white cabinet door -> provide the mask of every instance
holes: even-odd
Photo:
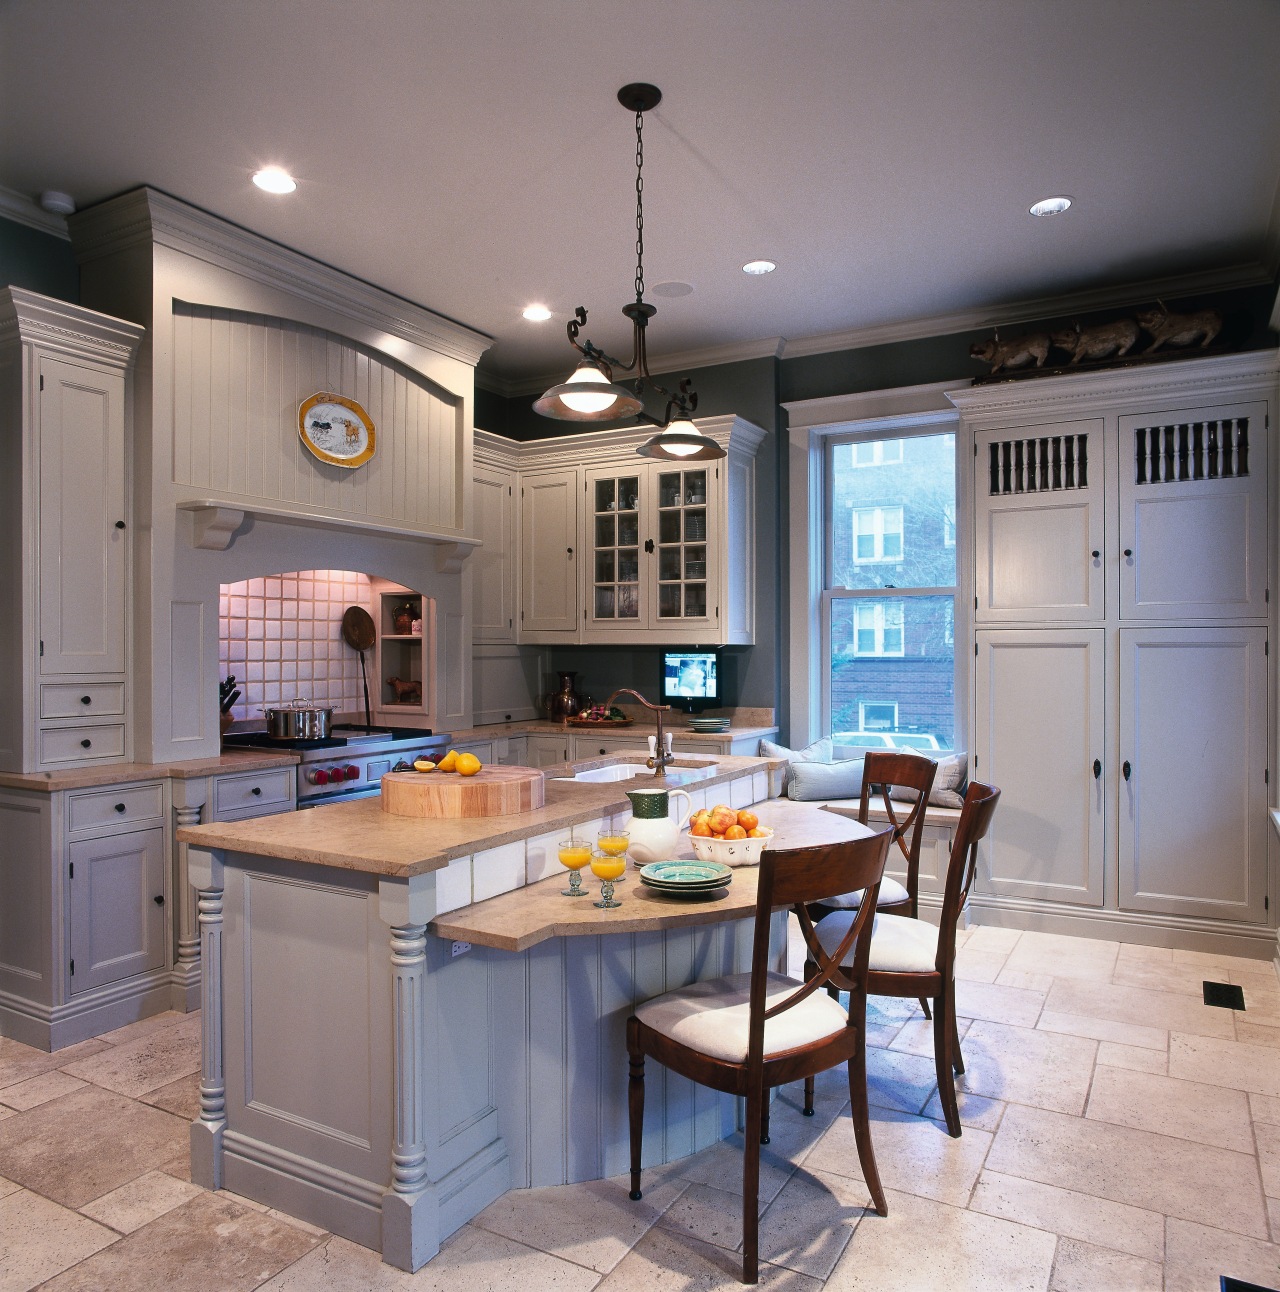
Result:
[[[1120,635],[1119,899],[1123,909],[1264,922],[1265,860],[1267,820],[1266,751],[1267,680],[1265,628],[1122,629]]]
[[[40,396],[40,568],[39,619],[42,648],[40,671],[44,675],[124,672],[126,546],[124,460],[124,375],[43,356],[39,359]]]
[[[509,643],[515,641],[516,569],[515,499],[512,474],[494,468],[476,467],[473,474],[475,530],[484,543],[471,557],[473,638],[477,642]]]
[[[584,639],[589,641],[634,640],[638,631],[647,627],[650,616],[652,542],[649,491],[652,485],[644,464],[637,463],[633,466],[587,470],[584,483],[585,558],[588,563],[585,596]]]
[[[1105,641],[1103,629],[1050,629],[1038,631],[980,631],[977,635],[977,674],[974,752],[977,760],[969,779],[997,785],[1003,792],[985,848],[980,888],[996,894],[1100,906],[1103,902],[1104,810],[1108,772],[1104,737]]]
[[[1121,617],[1129,620],[1267,617],[1267,508],[1266,409],[1257,403],[1119,418],[1120,536],[1120,583]]]
[[[75,842],[68,845],[70,937],[69,983],[72,994],[163,967],[165,960],[163,904],[164,894],[164,826],[155,827]]]
[[[647,754],[646,734],[652,734],[652,728],[638,728],[637,733],[629,736],[617,735],[613,736],[579,732],[573,736],[573,748],[572,757],[574,761],[592,759],[624,752]]]
[[[527,737],[526,748],[527,766],[541,768],[572,761],[571,743],[573,738],[567,733],[563,735],[550,735],[532,734]]]
[[[1105,604],[1105,520],[1103,500],[1103,420],[1089,420],[985,431],[975,434],[976,620],[981,623],[1102,621]]]
[[[579,562],[576,557],[579,481],[576,469],[523,475],[521,482],[521,641],[560,640],[577,635],[579,624]]]

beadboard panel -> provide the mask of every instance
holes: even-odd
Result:
[[[296,506],[329,514],[439,530],[462,529],[463,519],[460,471],[465,445],[462,401],[423,378],[334,333],[284,320],[174,301],[173,326],[173,483],[199,494]],[[359,402],[376,425],[376,456],[356,470],[319,462],[304,445],[297,430],[297,408],[302,401],[320,391],[334,391]]]

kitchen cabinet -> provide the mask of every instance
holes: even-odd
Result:
[[[0,597],[11,610],[7,630],[0,638],[0,676],[5,692],[0,708],[0,770],[46,770],[125,759],[129,754],[127,628],[130,612],[129,445],[130,381],[141,328],[15,288],[0,290],[0,418],[7,462],[0,491]]]
[[[0,991],[0,1032],[41,1049],[59,1049],[171,1007],[168,926],[168,783],[158,780],[51,792],[0,790],[0,828],[7,842],[0,857]]]
[[[632,734],[628,735],[577,731],[572,734],[571,761],[591,759],[623,752],[647,751],[647,737],[655,732],[652,725],[632,728]]]
[[[974,899],[980,906],[1105,919],[1111,937],[1126,928],[1142,939],[1160,925],[1200,937],[1209,929],[1246,951],[1276,918],[1269,912],[1265,828],[1272,735],[1269,731],[1269,414],[1277,368],[1275,353],[1192,360],[951,393],[974,437],[975,667],[972,776],[1002,788]]]
[[[727,447],[725,460],[685,465],[637,458],[635,450],[648,436],[642,431],[595,432],[519,446],[521,493],[521,609],[518,640],[522,643],[746,645],[754,643],[755,567],[754,557],[755,455],[765,432],[737,417],[700,419],[698,428]]]
[[[515,554],[517,550],[515,472],[496,466],[481,466],[478,461],[473,471],[474,532],[483,543],[468,560],[472,587],[472,632],[475,643],[514,643],[516,639],[515,619],[517,598]],[[477,436],[477,459],[481,453]]]
[[[376,632],[373,675],[369,680],[370,700],[376,722],[399,727],[433,727],[434,704],[434,671],[431,665],[435,625],[433,600],[411,589],[380,579],[372,579]]]
[[[563,734],[531,734],[526,737],[526,749],[527,765],[538,768],[547,767],[572,761],[572,737],[567,731]]]

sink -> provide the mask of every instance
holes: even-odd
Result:
[[[652,770],[640,764],[615,764],[607,766],[581,771],[570,777],[557,777],[552,779],[560,781],[593,782],[615,782],[642,776],[654,779]]]

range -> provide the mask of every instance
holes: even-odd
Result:
[[[276,739],[259,730],[230,733],[223,737],[224,746],[236,748],[264,748],[297,754],[301,760],[296,770],[298,808],[376,795],[380,792],[381,777],[402,761],[411,763],[416,756],[438,757],[447,751],[451,737],[448,733],[434,733],[428,729],[394,728],[369,728],[353,724],[336,724],[327,738],[310,740]]]

